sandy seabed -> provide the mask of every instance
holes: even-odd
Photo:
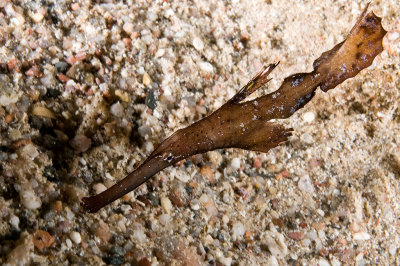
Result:
[[[397,0],[375,1],[370,8],[383,18],[383,26],[388,32],[384,40],[384,50],[369,68],[327,93],[319,91],[307,106],[282,123],[295,129],[289,141],[265,154],[234,149],[219,150],[192,157],[161,172],[139,188],[94,214],[87,214],[79,205],[81,197],[101,192],[131,171],[166,137],[217,109],[266,64],[280,61],[268,86],[254,95],[259,96],[278,88],[284,77],[294,73],[312,71],[312,61],[344,39],[367,3],[363,1],[276,1],[123,1],[0,1],[0,264],[151,265],[400,265],[400,73],[400,4]]]

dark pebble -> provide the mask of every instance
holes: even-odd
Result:
[[[193,192],[194,188],[190,186],[185,186],[185,189],[190,196]]]
[[[148,200],[151,202],[152,206],[158,206],[160,205],[160,201],[158,197],[152,193],[151,193],[147,195]]]
[[[47,89],[46,96],[48,98],[56,98],[62,93],[59,90],[55,89]]]
[[[37,129],[41,129],[44,125],[44,123],[42,119],[40,117],[36,116],[29,116],[29,120],[30,126]]]
[[[215,260],[211,259],[208,261],[208,265],[211,266],[212,266],[216,265],[216,264]]]
[[[124,261],[123,257],[121,256],[109,256],[111,257],[107,257],[103,258],[103,260],[106,264],[115,265],[121,265]]]
[[[67,63],[62,61],[63,62],[59,62],[55,64],[55,66],[58,72],[66,73],[64,72],[66,72],[68,68],[68,64]]]
[[[45,134],[43,138],[43,146],[50,150],[54,150],[55,149],[59,146],[58,139],[55,137],[48,134]]]
[[[288,219],[286,223],[287,228],[290,230],[297,230],[298,228],[298,226],[295,221]]]
[[[146,94],[145,103],[150,109],[154,110],[157,106],[157,99],[155,94],[154,91],[149,91],[147,95]]]
[[[7,146],[0,146],[0,151],[3,152],[11,152],[10,148]]]
[[[148,198],[143,195],[139,195],[138,197],[137,195],[137,200],[143,203],[147,206],[150,206],[152,204]]]
[[[366,111],[363,105],[364,104],[362,104],[359,102],[355,102],[351,105],[351,109],[352,109],[357,113],[365,113]]]
[[[184,163],[184,165],[187,167],[191,167],[189,166],[193,165],[192,161],[188,159],[186,159]]]
[[[43,174],[43,176],[47,178],[50,182],[59,183],[60,183],[60,181],[56,170],[53,166],[49,165],[47,166],[45,166]]]
[[[43,135],[47,133],[51,133],[53,132],[53,128],[54,126],[50,118],[30,115],[29,118],[29,123],[31,127],[35,128],[40,130],[40,134]]]
[[[87,173],[83,173],[82,178],[86,183],[90,184],[94,181],[92,175],[91,175]]]
[[[125,252],[122,247],[118,246],[119,245],[115,245],[110,249],[110,253],[114,254],[112,255],[124,256],[125,254]]]
[[[19,197],[19,194],[12,183],[7,183],[3,180],[1,180],[2,178],[1,176],[0,181],[0,190],[2,194],[2,197],[6,200],[15,199]]]

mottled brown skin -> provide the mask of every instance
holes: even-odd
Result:
[[[259,73],[230,100],[209,116],[183,129],[178,130],[168,138],[134,171],[110,188],[100,194],[87,198],[82,198],[82,205],[88,212],[95,212],[110,203],[136,188],[161,170],[175,163],[192,155],[223,148],[239,148],[249,150],[265,152],[287,140],[292,129],[285,129],[282,125],[269,121],[273,119],[282,119],[287,118],[310,101],[319,87],[324,91],[334,88],[345,80],[356,75],[363,69],[371,65],[374,59],[382,50],[382,40],[386,32],[381,25],[381,19],[371,12],[367,13],[367,6],[348,36],[346,40],[321,55],[313,64],[314,70],[309,73],[299,73],[287,77],[277,91],[250,101],[242,101],[248,96],[268,82],[267,77],[278,64],[272,64],[266,67]]]

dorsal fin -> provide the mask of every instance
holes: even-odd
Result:
[[[267,83],[267,82],[272,80],[267,78],[268,76],[277,65],[278,67],[279,61],[278,63],[267,65],[269,66],[264,66],[262,70],[255,75],[244,87],[230,99],[227,103],[233,103],[235,104],[240,102]]]

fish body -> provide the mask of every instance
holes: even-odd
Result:
[[[345,40],[320,56],[313,64],[313,71],[309,73],[298,73],[285,78],[279,89],[271,93],[249,101],[244,101],[249,95],[263,86],[269,81],[268,76],[278,64],[271,64],[265,67],[254,77],[234,96],[222,106],[210,115],[185,128],[178,130],[160,144],[139,167],[123,179],[105,191],[95,196],[82,198],[82,207],[89,212],[95,212],[139,186],[155,174],[167,167],[192,155],[223,148],[237,148],[255,151],[265,152],[287,140],[293,129],[288,129],[275,122],[271,122],[271,119],[284,119],[289,117],[312,99],[318,87],[325,92],[335,87],[347,79],[353,77],[363,69],[371,65],[375,57],[383,51],[382,40],[386,33],[381,24],[381,19],[372,12],[367,13],[368,5],[363,12]]]

